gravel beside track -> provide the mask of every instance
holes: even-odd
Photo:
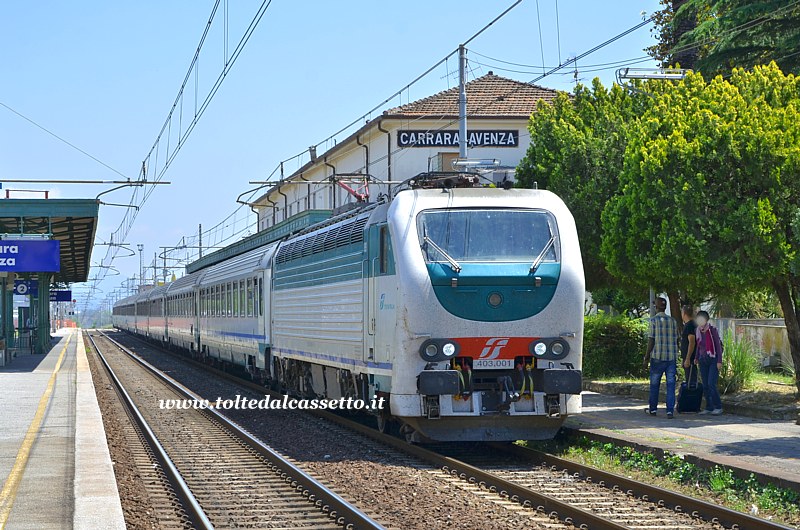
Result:
[[[180,395],[118,349],[102,336],[94,335],[96,343],[167,452],[211,522],[218,528],[341,528],[330,516],[321,512],[317,507],[274,471],[268,462],[206,413],[193,409],[163,410],[158,407],[159,399],[182,399]]]
[[[130,419],[105,371],[93,351],[89,351],[87,355],[97,398],[99,404],[124,516],[126,527],[131,530],[184,528],[192,528],[181,507],[179,501],[171,491],[168,481],[156,464],[156,460],[143,441],[138,428]]]
[[[632,497],[624,492],[585,480],[579,476],[574,476],[556,468],[524,463],[510,454],[506,455],[498,452],[496,448],[479,444],[471,446],[454,447],[441,445],[436,447],[437,452],[453,457],[490,472],[502,478],[535,490],[593,513],[630,528],[644,528],[656,530],[687,529],[697,529],[720,530],[722,526],[659,506],[654,503]]]
[[[418,449],[406,455],[405,444],[331,415],[329,420],[299,411],[227,410],[226,415],[290,458],[292,462],[319,477],[321,482],[389,528],[565,528],[561,521],[521,505],[523,498],[546,504],[540,510],[553,510],[586,523],[582,527],[648,529],[693,529],[716,530],[726,528],[717,521],[717,516],[735,528],[775,528],[779,526],[679,496],[620,477],[604,476],[605,480],[620,484],[614,487],[590,479],[588,473],[602,476],[600,471],[585,467],[569,471],[534,462],[512,445],[469,443],[428,446],[451,459]],[[126,334],[114,334],[118,339],[144,358],[208,400],[245,398],[262,399],[264,394],[228,380]],[[536,498],[532,491],[545,496]],[[648,500],[646,493],[657,498]]]
[[[223,413],[299,466],[310,472],[325,484],[387,527],[408,529],[412,528],[513,529],[569,528],[559,522],[452,476],[421,461],[323,420],[298,411],[242,411],[230,410]],[[212,376],[207,372],[125,334],[117,333],[111,335],[146,360],[206,399],[235,399],[237,394],[243,397],[259,399],[265,397]]]

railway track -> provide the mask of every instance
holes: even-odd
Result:
[[[146,444],[146,457],[139,459],[145,466],[155,460],[167,486],[169,502],[158,504],[169,513],[158,519],[173,522],[175,527],[213,528],[218,527],[269,528],[323,528],[376,529],[382,527],[321,483],[213,409],[161,410],[158,405],[160,399],[197,399],[195,394],[134,355],[122,345],[100,332],[86,334]]]
[[[350,435],[357,434],[403,453],[449,474],[452,480],[477,493],[498,494],[502,498],[548,516],[555,527],[561,522],[580,528],[606,530],[637,529],[683,529],[792,530],[786,526],[738,512],[597,469],[574,463],[540,452],[507,444],[441,444],[429,447],[416,446],[344,417],[324,411],[314,411],[313,414],[345,429]],[[263,387],[181,356],[185,361],[208,370],[238,386],[261,394],[268,393]]]

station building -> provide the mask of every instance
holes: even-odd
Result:
[[[186,272],[191,273],[288,235],[345,210],[363,201],[376,201],[381,194],[391,194],[401,182],[427,171],[452,171],[459,154],[459,86],[388,110],[321,154],[310,148],[304,163],[294,172],[284,174],[250,205],[258,215],[258,232],[217,251],[205,255],[186,267]],[[530,141],[528,130],[529,119],[540,101],[551,102],[557,97],[558,91],[502,77],[491,72],[466,84],[468,125],[468,159],[496,161],[481,173],[499,185],[504,179],[513,180],[515,168],[526,154]]]
[[[276,228],[277,232],[299,213],[308,212],[307,216],[324,217],[360,200],[374,200],[381,194],[389,193],[398,184],[381,184],[376,182],[398,183],[427,171],[452,171],[459,152],[459,86],[447,90],[386,111],[325,152],[318,154],[311,148],[307,157],[308,161],[293,173],[286,175],[252,204],[258,215],[258,231]],[[489,73],[466,84],[468,125],[468,158],[494,161],[494,169],[484,174],[498,184],[505,179],[513,180],[514,169],[525,155],[530,142],[527,126],[531,115],[540,101],[552,101],[558,94],[555,90],[513,80]],[[294,230],[287,226],[287,233]]]

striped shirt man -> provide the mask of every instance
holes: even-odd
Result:
[[[679,357],[677,326],[675,320],[662,311],[658,313],[653,317],[649,319],[649,330],[648,337],[654,340],[654,346],[650,357],[655,360],[668,361],[674,361]]]

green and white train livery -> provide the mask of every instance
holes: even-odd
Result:
[[[357,208],[289,236],[191,274],[163,288],[118,301],[113,312],[116,326],[192,352],[194,356],[218,363],[240,365],[258,380],[299,396],[369,399],[382,395],[388,405],[377,417],[381,429],[397,424],[410,441],[426,441],[548,439],[555,435],[567,415],[581,412],[581,369],[584,296],[584,275],[575,224],[571,214],[559,197],[545,190],[507,189],[470,186],[472,179],[449,179],[444,186],[412,186],[389,199]],[[156,306],[163,314],[143,314]]]

